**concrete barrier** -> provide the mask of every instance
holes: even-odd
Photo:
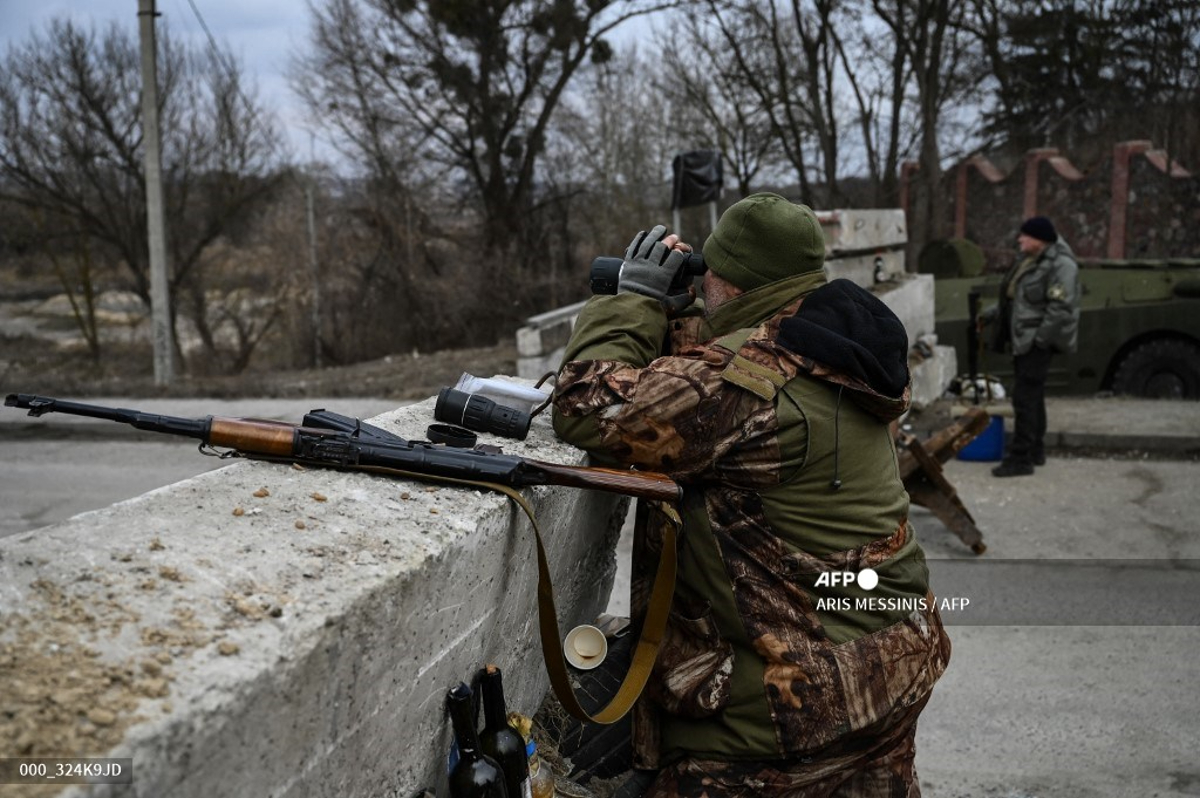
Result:
[[[443,785],[451,737],[443,708],[446,690],[490,661],[504,668],[509,706],[532,714],[549,688],[538,645],[534,548],[529,523],[508,499],[496,493],[359,474],[254,462],[238,463],[54,526],[0,540],[0,755],[133,757],[134,784],[75,787],[95,795],[414,795]],[[563,630],[593,618],[605,607],[615,570],[613,552],[627,503],[617,496],[539,486],[528,491],[550,552]],[[488,438],[509,453],[562,463],[580,463],[580,452],[554,439],[546,422],[538,419],[525,443]],[[376,417],[372,422],[409,438],[421,438],[432,417],[432,400]],[[47,787],[22,786],[9,788],[43,793]]]
[[[825,239],[827,254],[831,256],[903,248],[908,242],[904,209],[838,209],[816,212]]]
[[[909,352],[909,364],[912,381],[912,404],[914,409],[919,410],[942,398],[948,385],[958,374],[957,350],[953,347],[938,344],[936,335],[931,334],[920,338],[923,346],[915,347]]]
[[[538,381],[545,373],[557,371],[560,364],[576,318],[586,301],[582,301],[574,304],[556,309],[528,318],[525,325],[516,332],[518,355],[517,373],[519,377]]]
[[[850,280],[858,285],[868,289],[880,282],[890,280],[904,275],[904,250],[888,250],[873,253],[850,255],[826,259],[824,270],[830,280],[841,278]]]
[[[907,273],[895,276],[892,280],[869,287],[896,315],[903,324],[907,333],[910,348],[916,345],[920,338],[935,334],[934,301],[934,283],[933,276]]]

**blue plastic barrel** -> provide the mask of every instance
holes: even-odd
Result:
[[[969,461],[997,461],[1002,460],[1005,434],[1004,417],[997,415],[992,415],[988,425],[981,434],[958,452],[957,457],[962,460]]]

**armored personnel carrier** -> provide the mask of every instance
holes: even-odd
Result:
[[[1106,391],[1139,397],[1200,399],[1200,259],[1138,260],[1080,259],[1082,294],[1078,353],[1054,357],[1046,391],[1057,394],[1089,394]],[[960,373],[967,372],[968,356],[969,293],[980,292],[980,309],[996,304],[1003,272],[984,273],[984,253],[974,243],[960,239],[929,243],[919,255],[919,271],[935,275],[935,329],[940,343],[956,347]],[[978,372],[995,376],[1011,387],[1012,357],[992,351],[988,329],[978,344]]]

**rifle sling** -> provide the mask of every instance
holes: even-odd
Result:
[[[676,540],[683,523],[677,511],[667,503],[656,503],[673,525],[664,529],[662,549],[646,614],[628,672],[610,702],[596,714],[589,714],[576,698],[568,671],[558,626],[551,575],[542,536],[533,511],[526,498],[513,488],[502,484],[426,474],[388,467],[355,465],[339,469],[369,472],[422,481],[431,481],[485,488],[505,494],[525,512],[531,523],[535,536],[539,570],[538,589],[539,624],[543,657],[552,687],[560,703],[575,719],[602,724],[613,724],[627,714],[640,695],[650,675],[663,639],[674,590],[676,571]],[[238,451],[239,456],[256,460],[305,464],[295,459],[265,457]]]

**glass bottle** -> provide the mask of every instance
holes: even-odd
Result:
[[[475,716],[472,704],[472,691],[466,684],[461,683],[449,692],[447,701],[457,744],[459,757],[449,776],[449,790],[453,797],[507,797],[503,773],[498,763],[481,751],[475,728]]]
[[[531,774],[530,780],[532,797],[539,798],[552,798],[556,796],[556,786],[553,773],[548,766],[541,765],[537,753],[536,742],[530,739],[527,745],[527,751],[529,766]]]
[[[554,774],[548,765],[542,765],[537,754],[537,746],[535,741],[532,737],[532,720],[528,717],[512,711],[509,715],[509,724],[519,732],[526,742],[526,754],[530,773],[531,791],[532,796],[536,798],[552,798],[556,796],[556,787]]]
[[[519,733],[509,725],[500,669],[496,665],[488,664],[480,681],[485,715],[485,726],[480,735],[480,745],[483,752],[498,762],[505,776],[505,785],[510,797],[531,797],[529,766],[525,751],[525,742]]]

